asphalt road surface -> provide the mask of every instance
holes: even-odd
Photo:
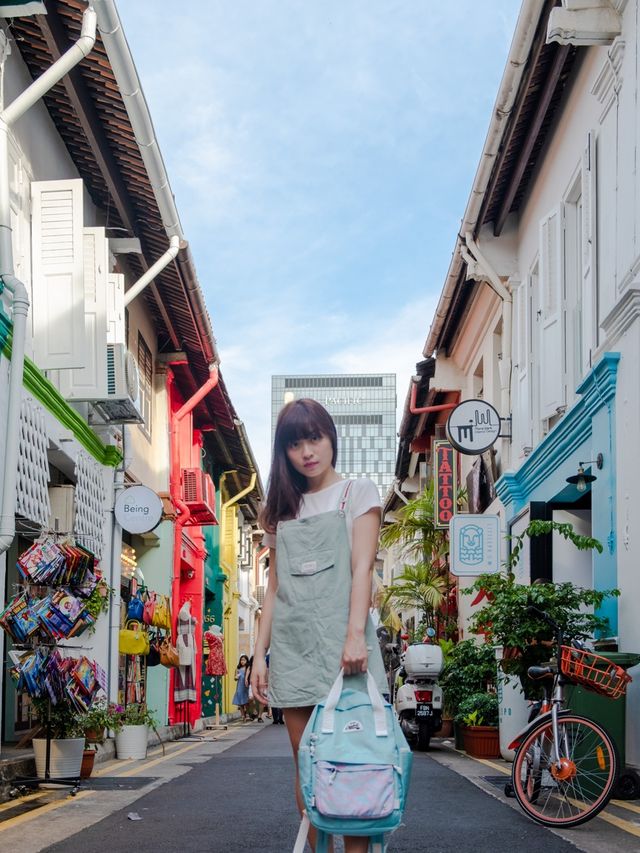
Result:
[[[251,850],[260,853],[291,853],[299,822],[295,808],[292,784],[293,765],[285,728],[267,723],[263,730],[136,800],[130,805],[46,850],[51,853],[161,853],[237,853]],[[575,853],[576,847],[526,819],[523,815],[479,789],[466,779],[423,754],[416,754],[404,824],[390,839],[387,853],[492,853],[517,851],[521,853]],[[142,820],[129,820],[128,813],[136,812]]]

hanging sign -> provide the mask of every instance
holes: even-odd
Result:
[[[123,490],[116,500],[114,509],[116,520],[123,529],[130,533],[139,534],[151,531],[159,524],[162,518],[163,510],[162,500],[153,490],[143,485],[134,485]]]
[[[439,529],[447,529],[456,509],[457,487],[456,454],[450,443],[445,440],[437,440],[433,442],[435,508],[434,513],[434,526]]]
[[[470,577],[490,573],[497,573],[500,568],[499,556],[500,552],[500,521],[498,515],[472,514],[458,514],[452,518],[449,526],[450,536],[450,572],[457,576]]]
[[[452,410],[447,421],[447,434],[452,445],[463,454],[472,455],[478,455],[489,449],[499,437],[501,429],[501,420],[498,412],[492,405],[481,399],[470,399],[462,402]]]

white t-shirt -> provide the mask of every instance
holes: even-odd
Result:
[[[349,541],[352,545],[353,520],[373,508],[381,508],[381,499],[377,488],[373,481],[367,478],[353,479],[346,508],[346,519]],[[331,485],[316,492],[303,494],[297,518],[303,518],[338,509],[343,490],[346,484],[346,480],[339,480]],[[262,542],[263,547],[276,548],[276,535],[265,532]]]

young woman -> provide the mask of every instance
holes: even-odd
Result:
[[[235,679],[237,683],[235,692],[231,702],[239,707],[241,712],[243,722],[247,722],[248,718],[247,708],[249,701],[249,690],[246,681],[246,676],[249,660],[247,656],[243,654],[240,657],[235,674]]]
[[[252,689],[258,700],[282,709],[296,761],[300,739],[314,706],[325,698],[342,666],[346,675],[356,676],[370,669],[382,693],[388,690],[378,642],[369,614],[372,589],[372,569],[376,553],[381,516],[380,498],[376,487],[370,479],[344,480],[336,473],[337,437],[335,425],[327,411],[316,401],[301,398],[286,405],[278,417],[268,492],[262,522],[266,532],[263,542],[270,548],[269,579],[253,660]],[[367,853],[368,842],[366,838],[345,838],[346,853]],[[299,786],[296,779],[296,797],[300,811],[303,807]],[[264,654],[271,649],[268,672]],[[309,836],[315,850],[315,833]]]

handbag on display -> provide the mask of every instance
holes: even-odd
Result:
[[[176,648],[172,644],[169,638],[165,637],[160,643],[159,647],[160,663],[166,667],[170,668],[179,666],[179,656]]]
[[[119,630],[119,653],[127,655],[149,655],[150,647],[149,637],[143,625],[138,620],[128,619],[125,626]]]
[[[142,621],[144,613],[144,603],[139,593],[131,597],[127,606],[127,619],[130,620]]]
[[[153,620],[155,608],[155,593],[150,593],[144,603],[143,610],[143,614],[142,618],[144,623],[147,625],[153,625]]]
[[[158,665],[161,663],[160,654],[160,640],[156,637],[150,641],[150,649],[148,654],[146,658],[146,663],[147,667],[153,667]]]
[[[155,627],[171,632],[172,626],[170,599],[168,595],[154,593],[154,610],[151,624]]]

